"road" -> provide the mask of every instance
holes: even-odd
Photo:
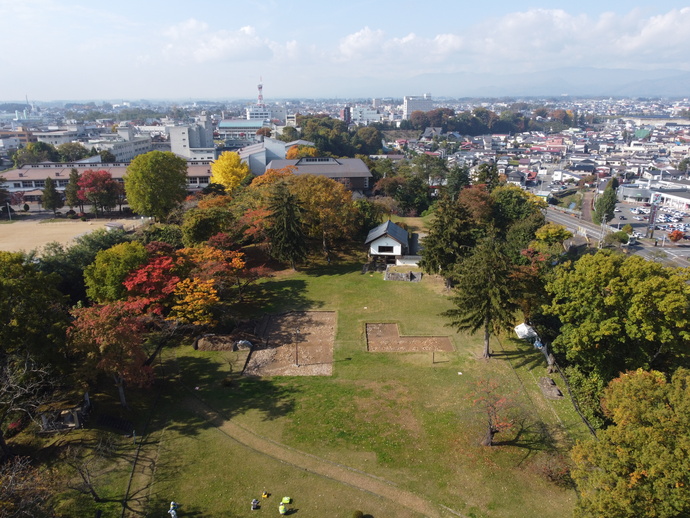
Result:
[[[684,245],[672,245],[667,241],[662,245],[664,232],[656,231],[656,235],[658,239],[658,246],[654,246],[655,240],[651,239],[638,240],[638,244],[630,247],[630,251],[649,260],[657,260],[664,259],[665,263],[675,266],[687,266],[690,259],[690,246]],[[602,231],[600,226],[581,219],[573,215],[559,211],[549,206],[546,217],[548,221],[563,225],[575,234],[586,235],[594,247],[599,242]],[[642,224],[635,224],[632,226],[646,227],[646,223]],[[644,233],[643,228],[635,228],[639,232]],[[665,257],[659,253],[665,253]]]

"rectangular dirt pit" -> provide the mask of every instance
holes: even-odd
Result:
[[[261,343],[253,347],[243,374],[250,376],[332,376],[334,342],[336,326],[336,313],[327,311],[309,311],[305,312],[292,312],[270,317],[264,329]]]
[[[398,324],[394,323],[368,323],[366,326],[367,350],[371,352],[421,352],[444,351],[453,351],[452,343],[449,336],[400,336],[399,331]]]

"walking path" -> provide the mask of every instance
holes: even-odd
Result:
[[[396,487],[393,483],[358,470],[317,457],[259,435],[231,420],[227,419],[200,399],[191,394],[185,401],[185,405],[210,423],[225,435],[252,450],[311,473],[342,483],[396,503],[429,518],[438,518],[442,517],[438,506],[415,494]],[[444,506],[443,507],[448,513],[458,516],[465,516]]]

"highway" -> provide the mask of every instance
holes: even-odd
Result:
[[[662,246],[664,232],[656,230],[655,235],[658,239],[658,246],[654,246],[655,240],[651,239],[638,240],[638,244],[629,247],[631,252],[650,260],[661,260],[668,265],[679,266],[690,266],[690,245],[678,245],[672,244],[668,241]],[[591,245],[596,246],[601,236],[601,227],[590,222],[584,221],[573,215],[548,207],[546,215],[547,220],[562,225],[575,234],[588,237]],[[659,252],[663,252],[667,257],[660,256]],[[643,229],[636,229],[642,233]],[[686,240],[680,243],[687,243]]]

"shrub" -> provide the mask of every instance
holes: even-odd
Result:
[[[23,208],[24,212],[28,212],[30,209],[30,207],[26,202],[23,206]]]
[[[532,469],[539,475],[548,481],[562,488],[573,488],[574,484],[570,474],[570,465],[567,458],[563,455],[559,453],[552,453],[540,456],[532,463]]]
[[[361,511],[358,510],[353,513],[353,518],[364,518],[364,513]]]

